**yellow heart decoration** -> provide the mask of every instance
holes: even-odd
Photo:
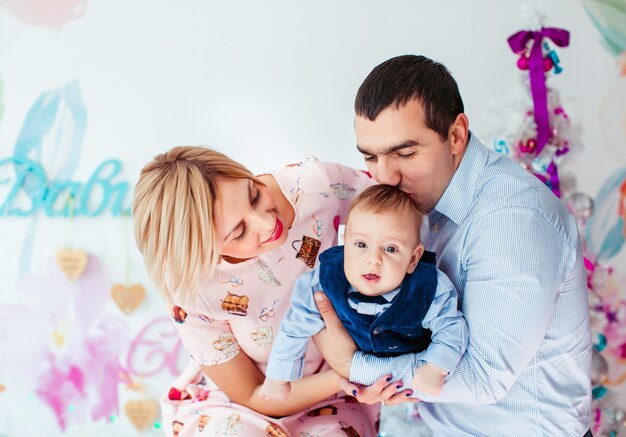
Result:
[[[0,393],[4,392],[6,389],[4,385],[0,384]]]
[[[135,284],[131,286],[126,286],[122,284],[117,284],[112,287],[111,291],[112,299],[125,314],[130,314],[141,304],[145,297],[145,291],[144,287],[138,284]]]
[[[65,341],[65,337],[60,332],[56,331],[54,331],[52,335],[53,337],[54,342],[57,347],[59,347],[63,345]]]
[[[62,271],[70,280],[75,281],[82,275],[87,265],[88,259],[88,254],[82,250],[74,249],[66,249],[59,249],[56,254],[56,261]]]
[[[128,401],[125,405],[124,410],[127,417],[137,430],[142,431],[151,427],[157,417],[158,410],[158,406],[155,401],[148,399],[138,400]]]

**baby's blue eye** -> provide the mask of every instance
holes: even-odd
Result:
[[[387,246],[385,249],[386,252],[392,254],[397,252],[399,250],[396,247],[392,246]]]
[[[367,246],[364,242],[358,241],[360,242],[356,242],[355,245],[358,248],[366,248]]]

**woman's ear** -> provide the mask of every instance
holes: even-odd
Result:
[[[407,268],[407,274],[410,274],[414,272],[424,251],[424,247],[422,243],[418,243],[412,254],[409,264]]]

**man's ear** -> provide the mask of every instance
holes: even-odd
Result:
[[[453,153],[456,155],[460,154],[464,152],[468,142],[469,134],[469,121],[467,116],[463,113],[458,114],[455,120],[452,124],[449,130],[448,140],[452,148]]]
[[[407,274],[410,274],[414,272],[424,251],[424,247],[422,243],[418,243],[418,244],[414,250],[409,264],[407,268]]]

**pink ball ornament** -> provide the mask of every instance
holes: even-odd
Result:
[[[528,139],[526,142],[521,144],[519,148],[522,153],[534,153],[536,145],[536,143],[535,139]]]
[[[517,67],[521,70],[528,70],[529,66],[529,62],[528,57],[527,57],[523,54],[518,58],[517,63]]]

